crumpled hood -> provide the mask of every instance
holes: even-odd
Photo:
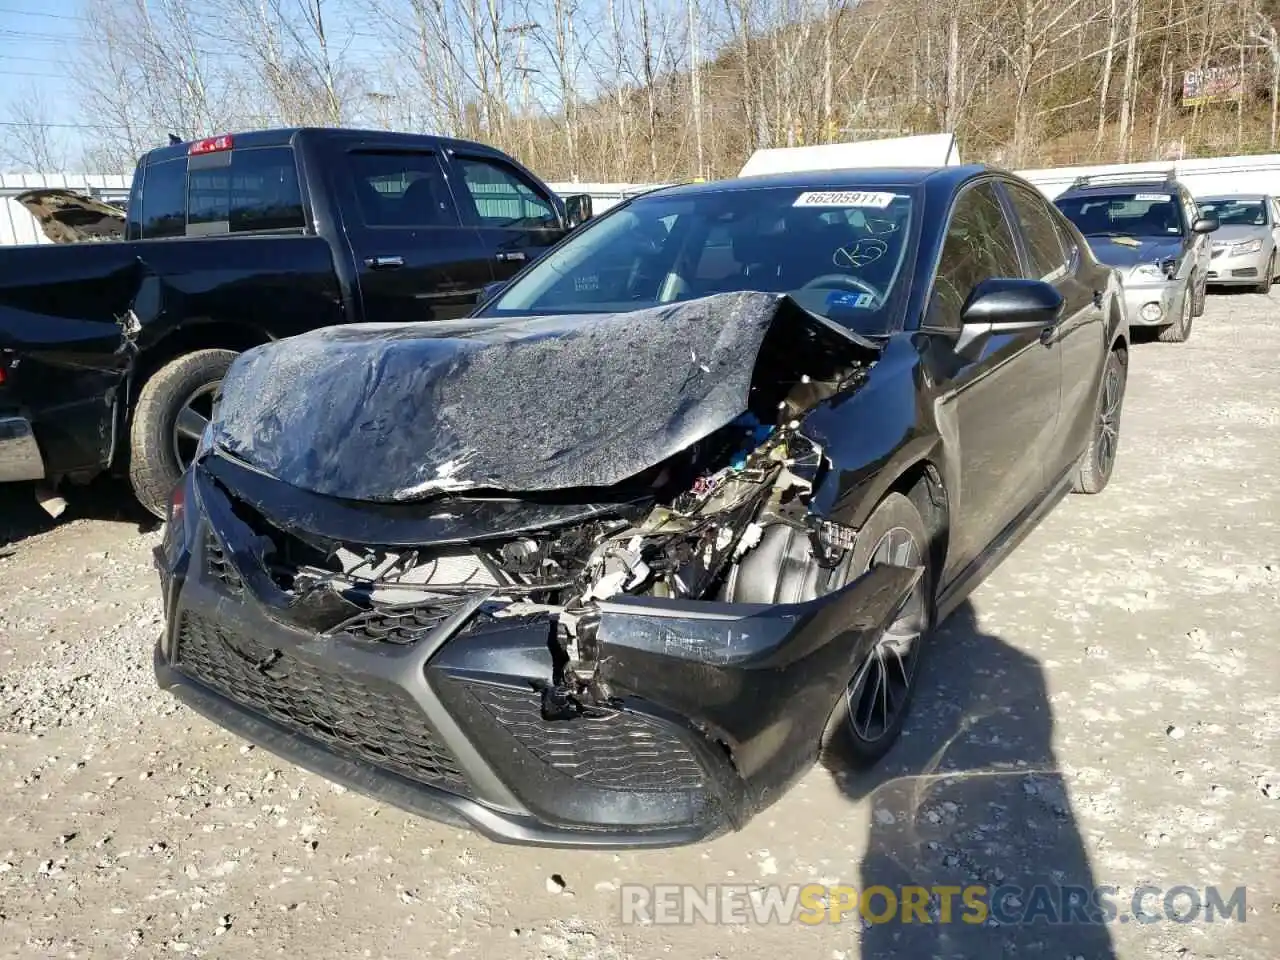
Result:
[[[672,456],[734,420],[745,411],[757,358],[768,334],[789,338],[816,335],[852,351],[873,345],[799,308],[789,298],[765,293],[734,293],[632,312],[503,320],[476,319],[416,324],[361,324],[326,328],[248,351],[235,361],[223,382],[223,395],[213,431],[213,444],[253,467],[297,487],[320,494],[367,501],[400,501],[477,488],[524,492],[614,485]]]
[[[1180,238],[1143,238],[1090,236],[1088,241],[1095,256],[1099,261],[1109,266],[1125,269],[1141,264],[1152,263],[1179,256],[1182,242]]]
[[[46,236],[55,243],[73,243],[91,241],[119,240],[124,238],[126,222],[125,212],[119,208],[92,197],[62,188],[40,188],[23,192],[14,198],[26,208],[39,223]]]

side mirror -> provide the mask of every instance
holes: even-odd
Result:
[[[575,228],[588,220],[592,218],[592,200],[590,195],[583,194],[569,196],[565,199],[566,221],[569,229]]]
[[[498,281],[486,285],[481,288],[477,301],[477,307],[482,307],[497,297],[506,286],[508,281]]]
[[[1200,234],[1205,234],[1214,232],[1219,229],[1220,223],[1219,219],[1216,215],[1210,214],[1199,218],[1192,224],[1192,232]]]
[[[957,353],[969,352],[992,335],[1044,330],[1057,320],[1063,305],[1063,298],[1056,288],[1044,281],[1016,278],[990,278],[979,283],[973,290],[961,311],[962,328],[955,348]]]

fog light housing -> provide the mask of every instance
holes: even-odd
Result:
[[[1161,306],[1157,303],[1152,302],[1144,305],[1141,309],[1141,318],[1145,321],[1151,323],[1158,322],[1161,318],[1163,314]]]

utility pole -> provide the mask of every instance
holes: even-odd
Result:
[[[527,37],[530,32],[540,29],[540,24],[532,21],[527,21],[504,28],[505,33],[517,36],[517,61],[516,72],[521,75],[521,113],[526,134],[527,150],[525,158],[527,162],[532,162],[533,146],[533,133],[532,118],[530,114],[531,84],[530,75],[541,71],[528,66]]]
[[[691,77],[691,96],[694,119],[696,154],[697,177],[705,176],[700,69],[699,61],[697,0],[689,0],[688,14],[689,22]]]

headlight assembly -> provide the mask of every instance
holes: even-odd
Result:
[[[1232,245],[1230,249],[1230,255],[1237,256],[1251,254],[1260,252],[1262,248],[1262,242],[1260,238],[1254,238],[1254,239],[1238,242]]]

